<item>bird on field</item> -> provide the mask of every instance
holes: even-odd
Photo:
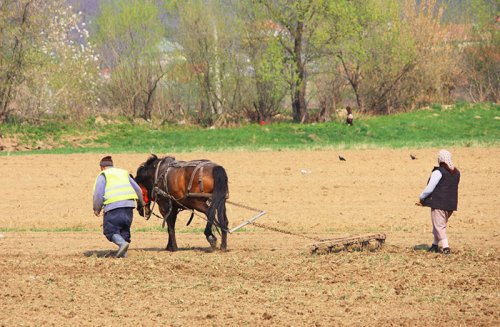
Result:
[[[416,160],[417,159],[415,155],[411,154],[410,155],[410,156],[412,160]]]
[[[346,161],[346,159],[342,156],[340,155],[338,156],[340,161]]]

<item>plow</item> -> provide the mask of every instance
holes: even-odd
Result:
[[[256,212],[256,214],[250,218],[242,222],[236,226],[226,231],[231,234],[245,226],[250,225],[267,230],[298,237],[315,241],[309,247],[309,252],[312,254],[320,254],[335,253],[343,251],[362,250],[364,249],[375,250],[381,247],[385,243],[386,235],[382,233],[359,235],[344,237],[323,239],[302,234],[276,227],[267,225],[262,223],[258,223],[255,221],[267,213],[266,211],[244,205],[227,200],[226,202],[231,205],[250,211]],[[188,224],[192,219],[194,215],[206,221],[208,220],[192,210],[192,214]],[[162,227],[164,226],[165,219],[152,212],[153,215],[163,220],[164,220]],[[217,230],[222,228],[217,223],[213,223]]]
[[[317,241],[310,246],[310,253],[314,254],[338,252],[345,250],[356,249],[367,249],[374,250],[379,248],[385,243],[386,235],[381,233],[376,234],[371,234],[339,238],[323,239]]]
[[[248,223],[260,228],[307,239],[315,241],[309,247],[309,252],[312,254],[320,254],[335,253],[343,251],[363,250],[366,249],[373,251],[382,247],[386,239],[386,235],[382,233],[377,233],[361,235],[354,235],[346,237],[332,238],[324,239],[313,237],[266,225],[261,223],[256,223],[254,220]]]
[[[207,222],[207,228],[213,227],[222,237],[221,248],[226,249],[226,242],[227,234],[231,234],[247,225],[251,225],[268,230],[315,241],[310,247],[310,254],[338,252],[344,250],[364,249],[368,248],[372,250],[380,248],[385,241],[386,235],[381,233],[344,237],[323,239],[256,222],[261,217],[267,213],[263,210],[228,200],[227,176],[224,168],[208,160],[176,161],[174,157],[167,156],[161,159],[153,155],[138,168],[136,179],[140,182],[147,181],[152,187],[150,192],[143,185],[143,194],[150,195],[151,201],[145,200],[148,205],[149,212],[146,219],[153,215],[163,220],[162,227],[166,225],[168,218],[173,219],[169,226],[169,241],[167,248],[173,249],[177,247],[175,240],[175,220],[179,211],[184,210],[191,210],[191,216],[186,224],[189,225],[195,215]],[[226,204],[253,212],[252,216],[232,228],[227,225]],[[153,212],[157,196],[163,197],[163,218]],[[200,210],[203,205],[208,207],[213,212],[209,221],[209,215],[205,212],[206,218],[194,210]],[[204,231],[210,244],[214,248],[216,239],[209,229]],[[208,185],[213,185],[211,190],[204,189],[204,176]],[[172,181],[183,180],[186,185],[180,186]],[[153,201],[153,207],[149,210],[149,204]],[[222,211],[222,224],[219,220]],[[205,168],[207,174],[203,174]],[[217,211],[217,219],[214,218]]]
[[[256,220],[265,214],[266,212],[262,210],[253,208],[243,205],[228,201],[228,203],[241,207],[248,210],[258,212],[256,215],[229,230],[229,233],[232,233],[246,225],[252,225],[264,229],[280,233],[308,239],[316,241],[309,246],[309,252],[312,254],[317,254],[336,253],[342,251],[362,250],[367,249],[372,251],[382,247],[386,239],[386,235],[382,233],[377,233],[344,237],[322,239],[293,232],[261,223],[257,223]]]

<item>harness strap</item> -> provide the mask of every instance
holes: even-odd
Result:
[[[169,162],[167,166],[167,170],[159,176],[159,171],[160,167],[168,157],[165,157],[158,162],[155,172],[155,177],[152,192],[152,197],[153,207],[151,210],[152,213],[157,200],[155,195],[159,195],[170,200],[168,203],[168,212],[163,218],[162,229],[166,223],[166,219],[170,214],[173,209],[171,201],[174,201],[181,206],[183,209],[189,209],[178,201],[191,196],[200,197],[204,197],[208,199],[212,199],[212,194],[204,192],[203,179],[203,169],[205,165],[213,163],[207,160],[199,161],[192,173],[190,179],[187,189],[187,193],[184,197],[177,199],[170,195],[168,188],[168,174],[172,167],[177,168],[188,167],[189,165],[176,166],[177,161]],[[190,193],[194,177],[199,170],[198,181],[201,193]],[[188,226],[192,220],[195,213],[192,208],[192,214],[188,222]],[[163,179],[164,190],[160,188],[159,181]],[[211,223],[217,227],[221,228],[215,221]]]
[[[191,190],[192,184],[197,171],[199,170],[200,172],[198,176],[198,180],[200,187],[201,193],[204,193],[203,180],[203,167],[208,164],[212,162],[208,161],[202,161],[196,166],[191,175],[189,183],[187,189],[188,196]]]
[[[203,166],[200,167],[200,172],[198,176],[198,180],[200,187],[201,194],[202,193],[204,193],[203,180]]]
[[[163,174],[163,179],[165,191],[168,195],[169,194],[168,185],[168,174],[171,168],[172,167],[168,166],[166,171],[164,175]]]
[[[154,192],[157,185],[158,179],[158,177],[159,169],[165,158],[162,158],[158,163],[155,170],[155,174],[153,186],[152,199],[152,200],[156,201],[155,192]]]
[[[152,214],[156,204],[156,200],[157,186],[158,177],[159,169],[161,165],[165,159],[170,158],[168,157],[164,157],[166,158],[162,158],[158,163],[155,170],[155,176],[153,185],[153,189],[151,191],[151,202],[153,202],[153,205],[151,209],[150,210]],[[150,216],[146,218],[147,221],[150,217]]]

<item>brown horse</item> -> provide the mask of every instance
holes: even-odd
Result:
[[[160,212],[167,224],[169,237],[166,250],[173,251],[178,250],[175,234],[175,225],[178,212],[187,209],[195,210],[204,213],[208,219],[204,233],[212,248],[216,247],[217,238],[212,234],[212,225],[216,226],[221,231],[221,249],[226,251],[227,245],[228,219],[227,220],[225,203],[228,196],[228,179],[225,169],[221,166],[208,160],[184,161],[178,161],[171,157],[159,158],[154,154],[138,168],[135,179],[143,191],[145,208],[138,208],[139,213],[148,220],[152,213],[151,202],[157,202]]]

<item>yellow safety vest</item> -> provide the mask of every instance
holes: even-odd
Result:
[[[106,205],[118,201],[138,199],[137,195],[129,180],[129,173],[125,170],[117,168],[111,167],[102,171],[99,175],[104,174],[106,179],[106,183],[104,197],[104,204]],[[94,192],[95,190],[95,186],[96,182],[94,185]]]

